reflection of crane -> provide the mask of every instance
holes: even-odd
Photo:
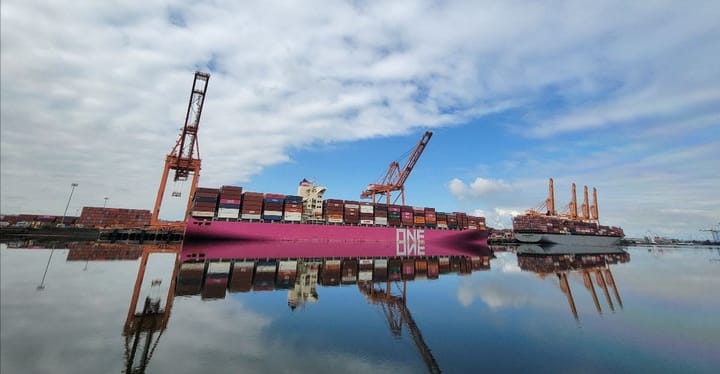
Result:
[[[426,343],[406,304],[406,294],[407,288],[405,279],[402,283],[402,296],[391,295],[391,282],[389,279],[385,290],[375,287],[373,282],[358,283],[360,290],[372,303],[381,305],[388,322],[393,335],[398,336],[401,334],[403,321],[412,335],[413,339],[420,352],[425,363],[430,373],[440,373],[441,371],[438,364]]]
[[[193,176],[187,206],[183,220],[184,221],[188,214],[191,207],[192,198],[198,183],[201,163],[197,136],[199,123],[208,83],[210,77],[209,73],[196,72],[190,97],[183,129],[172,151],[167,155],[160,184],[150,222],[151,226],[160,226],[159,217],[160,208],[163,198],[170,169],[175,171],[174,182],[185,181],[192,175]],[[173,192],[172,197],[179,197],[181,192]]]
[[[144,373],[161,336],[167,327],[173,303],[177,269],[179,268],[179,245],[143,245],[143,252],[123,332],[125,339],[125,355],[126,363],[125,374]],[[164,308],[162,307],[159,293],[160,280],[153,280],[150,289],[150,294],[146,297],[141,311],[136,311],[148,260],[151,253],[176,253],[172,277]]]
[[[391,202],[391,193],[395,191],[400,191],[400,195],[402,200],[402,205],[405,205],[404,185],[411,172],[424,150],[432,135],[432,132],[426,131],[423,136],[413,150],[405,166],[401,170],[397,161],[391,162],[387,172],[381,183],[375,184],[370,184],[361,194],[361,198],[365,199],[371,197],[374,204],[376,201],[376,195],[386,194],[388,206]]]
[[[615,310],[608,288],[612,288],[616,300],[622,309],[623,305],[613,277],[609,267],[584,269],[580,271],[584,285],[591,294],[595,307],[598,313],[602,314],[602,309],[592,279],[592,273],[595,273],[596,283],[603,292],[607,303],[613,313]],[[561,290],[565,293],[572,313],[575,319],[579,319],[574,299],[568,280],[566,271],[556,273],[559,281]]]

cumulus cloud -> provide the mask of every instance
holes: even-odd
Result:
[[[452,179],[449,183],[448,187],[452,195],[459,199],[463,199],[467,197],[477,197],[500,192],[507,192],[512,191],[512,186],[508,183],[502,180],[484,179],[486,178],[477,177],[472,183],[468,184],[457,178]]]

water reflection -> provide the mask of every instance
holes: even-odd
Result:
[[[224,299],[228,292],[287,292],[287,305],[293,311],[299,308],[304,310],[307,303],[319,303],[318,286],[357,285],[359,291],[372,304],[380,307],[393,335],[400,336],[404,328],[409,332],[429,372],[439,374],[440,368],[407,306],[407,282],[423,279],[437,280],[443,274],[465,274],[490,269],[490,255],[478,256],[438,256],[373,258],[365,257],[323,258],[252,259],[242,257],[231,259],[209,259],[204,256],[187,256],[186,261],[181,263],[182,251],[180,245],[126,245],[115,244],[111,247],[104,246],[98,251],[86,248],[74,248],[75,252],[67,259],[78,260],[91,256],[93,260],[104,259],[122,259],[135,256],[141,250],[140,263],[123,333],[125,340],[125,373],[144,373],[163,333],[167,328],[174,297],[199,297],[203,300]],[[171,283],[164,304],[154,286],[160,282],[153,280],[149,291],[141,292],[149,257],[155,253],[174,253],[175,259]],[[142,308],[137,308],[142,299]]]
[[[615,307],[610,294],[610,288],[618,305],[622,309],[622,300],[613,276],[610,265],[630,262],[630,256],[624,249],[617,247],[573,247],[554,245],[554,246],[522,245],[517,248],[517,261],[521,270],[537,273],[539,277],[544,278],[554,273],[558,280],[561,291],[566,295],[567,301],[574,318],[579,321],[578,312],[568,278],[568,274],[578,274],[582,279],[585,287],[591,295],[597,313],[602,315],[602,309],[595,285],[603,292],[607,305],[611,311],[615,312]]]

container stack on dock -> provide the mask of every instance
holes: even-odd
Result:
[[[242,187],[230,186],[222,186],[220,189],[217,218],[222,219],[238,219],[240,215],[240,211],[242,196]]]
[[[93,207],[83,207],[80,217],[75,222],[75,224],[90,228],[121,227],[134,227],[141,228],[148,225],[150,221],[151,213],[149,210]],[[214,210],[210,213],[214,214]],[[67,219],[64,223],[67,224]]]
[[[197,187],[193,200],[193,207],[190,214],[194,217],[211,218],[215,216],[216,214],[217,207],[220,190],[213,188],[207,188]]]

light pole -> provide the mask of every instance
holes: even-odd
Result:
[[[74,190],[78,185],[78,183],[72,183],[71,186],[72,187],[71,192],[68,199],[67,204],[62,217],[61,220],[60,224],[64,226],[64,219],[65,217],[70,203]]]
[[[108,197],[104,197],[104,203],[103,208],[105,208],[107,204],[108,199],[110,198]]]

